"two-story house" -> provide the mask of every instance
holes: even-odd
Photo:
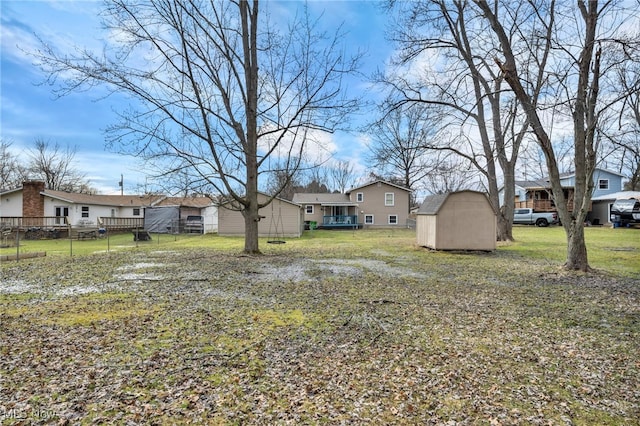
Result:
[[[293,198],[293,202],[301,205],[304,211],[304,220],[308,223],[315,222],[318,226],[326,229],[347,228],[353,229],[377,227],[405,227],[409,216],[411,190],[382,180],[379,180],[354,188],[344,193],[296,193]]]
[[[596,168],[593,175],[593,183],[592,204],[587,219],[595,223],[606,223],[609,216],[606,211],[616,198],[616,194],[622,190],[622,183],[623,175],[606,169]],[[545,178],[539,180],[515,181],[515,208],[532,208],[536,211],[545,212],[554,212],[556,208],[549,179]],[[575,172],[561,174],[561,184],[570,210],[573,210],[573,202],[575,182]],[[500,199],[502,205],[504,201],[501,190]]]

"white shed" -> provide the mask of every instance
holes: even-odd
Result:
[[[475,191],[466,190],[451,193],[434,195],[426,198],[417,213],[416,224],[417,245],[439,250],[471,250],[492,251],[496,249],[497,230],[496,219],[496,214],[489,201],[487,194]]]

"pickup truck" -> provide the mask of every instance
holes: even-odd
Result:
[[[557,213],[553,212],[542,212],[538,213],[534,212],[532,208],[518,208],[514,210],[514,224],[522,224],[535,225],[541,227],[545,227],[549,225],[558,223],[558,218]]]

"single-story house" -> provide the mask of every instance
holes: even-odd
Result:
[[[488,198],[487,194],[475,191],[465,190],[444,194],[439,194],[426,197],[419,209],[416,218],[416,236],[418,245],[438,250],[469,250],[492,251],[496,249],[497,230],[496,213],[493,209]]]
[[[208,197],[173,198],[162,195],[107,195],[76,193],[46,189],[43,181],[26,181],[21,188],[5,191],[0,194],[0,221],[15,227],[19,224],[29,226],[62,227],[69,225],[76,227],[116,227],[122,229],[144,226],[145,208],[161,205],[175,205],[179,207],[182,215],[196,214],[205,216],[202,212],[214,205]],[[209,221],[213,225],[213,218]]]
[[[614,202],[619,199],[628,199],[635,198],[640,200],[640,191],[622,191],[618,192],[592,197],[592,209],[587,216],[587,220],[594,225],[610,224],[611,208]]]
[[[326,229],[339,228],[347,228],[351,229],[377,227],[406,227],[409,216],[410,197],[411,189],[380,180],[376,181],[351,189],[345,193],[295,193],[292,201],[302,206],[304,211],[304,221],[309,222],[316,222],[318,226]]]
[[[269,205],[260,209],[259,212],[261,219],[258,224],[258,229],[259,237],[267,237],[275,239],[287,237],[300,237],[304,230],[304,221],[301,206],[293,202],[276,197]],[[240,211],[232,208],[232,203],[228,202],[221,204],[218,208],[218,234],[224,236],[240,236],[245,235],[245,221],[244,217]],[[258,196],[259,203],[267,202],[268,196],[261,193]]]

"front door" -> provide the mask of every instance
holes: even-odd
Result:
[[[69,209],[68,207],[60,206],[56,206],[55,209],[55,214],[56,218],[55,219],[55,223],[58,225],[64,224],[64,218],[62,217],[67,217],[69,214]]]
[[[343,216],[347,215],[347,209],[349,209],[345,206],[333,206],[333,210],[332,215],[335,216]]]

